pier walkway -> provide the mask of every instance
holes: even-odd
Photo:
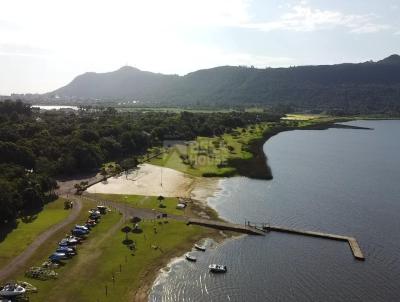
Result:
[[[267,232],[272,231],[288,233],[300,235],[307,236],[317,237],[327,239],[347,242],[349,245],[353,255],[357,260],[366,260],[357,241],[354,237],[345,236],[313,231],[308,231],[282,227],[278,226],[272,226],[266,223],[259,224],[255,223],[248,222],[244,225],[230,223],[204,219],[189,218],[187,221],[187,224],[193,224],[217,229],[233,231],[241,233],[256,235],[265,235]]]
[[[357,241],[354,237],[345,236],[339,235],[320,232],[312,231],[299,230],[290,228],[286,228],[278,226],[271,226],[266,223],[263,227],[264,230],[269,231],[283,232],[288,233],[301,235],[308,236],[323,238],[333,240],[343,241],[347,241],[350,247],[354,257],[358,260],[366,260]]]
[[[260,235],[264,236],[265,232],[264,231],[248,225],[243,225],[230,223],[211,220],[205,219],[190,218],[186,221],[188,225],[192,224],[197,225],[214,228],[217,229],[233,231],[241,233],[256,235]]]

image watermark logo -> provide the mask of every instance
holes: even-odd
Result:
[[[226,150],[227,150],[225,142],[222,140],[189,141],[177,140],[165,140],[163,143],[163,147],[166,151],[163,155],[164,164],[170,161],[179,161],[189,168],[198,168],[203,166],[214,165],[220,167],[226,165]]]

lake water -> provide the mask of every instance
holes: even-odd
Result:
[[[355,260],[347,243],[315,238],[271,232],[264,237],[244,236],[228,241],[203,253],[197,252],[198,262],[177,261],[171,265],[171,270],[158,278],[150,295],[149,301],[400,301],[400,121],[356,121],[349,124],[374,128],[374,130],[332,129],[320,131],[314,130],[284,132],[270,139],[264,146],[274,177],[273,181],[261,181],[238,177],[223,180],[221,185],[222,190],[208,201],[227,220],[243,224],[245,219],[298,228],[354,236],[358,241],[366,258],[365,262]],[[207,267],[209,263],[220,263],[228,265],[228,273],[221,275],[213,275],[208,272]]]
[[[78,110],[78,107],[76,106],[71,106],[53,105],[32,105],[33,108],[38,108],[42,110],[54,110],[67,109]]]

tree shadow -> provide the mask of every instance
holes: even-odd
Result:
[[[38,207],[40,208],[28,208],[23,210],[20,215],[20,218],[23,223],[31,223],[34,221],[38,218],[38,214],[43,210],[43,207]]]
[[[133,240],[129,239],[126,239],[121,242],[125,245],[129,245],[133,244]]]
[[[37,219],[38,215],[29,215],[21,217],[21,221],[24,223],[31,223]]]
[[[8,235],[10,233],[15,229],[18,227],[19,222],[16,220],[0,225],[0,243],[4,241]]]

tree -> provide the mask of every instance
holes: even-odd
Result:
[[[122,228],[121,231],[125,233],[126,236],[124,242],[128,242],[129,240],[128,233],[132,231],[132,229],[128,226],[126,226]]]
[[[101,176],[102,174],[103,180],[106,180],[107,174],[106,168],[104,167],[102,167],[100,173]]]
[[[133,169],[133,168],[137,167],[138,162],[136,158],[134,157],[130,157],[132,158],[128,158],[122,161],[121,161],[120,165],[122,169],[126,171],[127,170]]]

